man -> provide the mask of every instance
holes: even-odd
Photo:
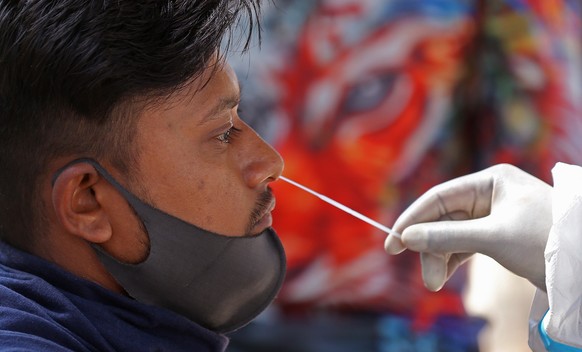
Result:
[[[553,168],[554,188],[511,165],[497,165],[476,173],[446,182],[431,189],[411,205],[396,221],[394,230],[401,234],[401,239],[390,235],[386,240],[385,246],[387,253],[396,254],[407,248],[421,253],[422,275],[427,288],[434,291],[440,290],[448,278],[474,253],[482,253],[489,256],[514,273],[527,279],[538,288],[530,315],[530,347],[535,351],[582,351],[582,335],[580,331],[580,319],[582,312],[580,301],[582,258],[582,242],[579,237],[582,230],[582,188],[580,184],[582,177],[582,167],[559,163]]]
[[[274,200],[268,185],[282,173],[283,161],[237,114],[240,92],[236,76],[224,60],[220,46],[226,32],[239,21],[242,11],[249,17],[252,31],[261,5],[250,0],[228,1],[24,1],[0,0],[0,10],[0,274],[0,346],[12,351],[220,351],[226,348],[227,338],[222,334],[245,325],[271,302],[283,281],[285,262],[282,248],[270,225]]]

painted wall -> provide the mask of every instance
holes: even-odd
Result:
[[[550,182],[550,169],[556,161],[582,164],[581,8],[578,1],[512,0],[319,0],[286,0],[266,8],[262,47],[255,46],[248,55],[232,61],[239,75],[244,93],[240,114],[280,151],[286,162],[285,175],[347,205],[389,226],[401,211],[417,197],[436,183],[501,162],[512,163]],[[274,224],[284,243],[289,265],[286,283],[276,303],[277,324],[290,326],[297,320],[303,323],[316,321],[320,314],[336,314],[352,317],[367,313],[379,319],[376,328],[383,332],[373,337],[383,349],[398,340],[415,344],[431,335],[431,342],[412,350],[449,351],[454,342],[461,352],[473,349],[482,322],[466,315],[461,297],[466,285],[466,271],[458,274],[438,294],[427,291],[421,283],[418,256],[410,252],[392,258],[383,252],[384,235],[377,230],[280,181],[273,186],[277,199]]]

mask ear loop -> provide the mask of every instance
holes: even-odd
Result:
[[[80,158],[72,161],[68,163],[64,166],[58,169],[53,175],[51,181],[51,186],[55,186],[54,185],[56,181],[63,171],[73,165],[81,163],[87,163],[94,167],[99,174],[103,177],[119,191],[120,191],[129,202],[131,205],[137,200],[135,196],[131,193],[114,178],[111,174],[96,161],[90,158]]]
[[[96,161],[90,158],[80,158],[72,161],[68,163],[64,166],[58,169],[53,175],[51,179],[51,186],[54,187],[55,182],[62,173],[65,170],[73,165],[81,163],[87,163],[94,167],[97,172],[119,191],[126,200],[135,213],[137,214],[136,207],[142,207],[140,204],[143,202],[140,200],[123,186],[104,168]],[[146,228],[144,224],[144,219],[139,218],[142,224],[142,228],[147,232]]]
[[[99,171],[96,166],[99,164],[94,160],[89,158],[80,158],[72,161],[66,164],[62,167],[57,170],[53,175],[51,179],[51,187],[54,187],[55,182],[62,173],[65,170],[73,165],[81,163],[88,163],[95,167],[96,167],[97,171]]]
[[[73,165],[81,163],[87,163],[94,167],[96,171],[119,191],[124,197],[137,216],[137,213],[135,209],[136,205],[139,206],[139,200],[116,180],[112,175],[95,160],[90,158],[78,158],[68,163],[56,171],[51,178],[51,186],[53,186],[58,178],[62,173],[65,170]],[[108,253],[102,249],[99,245],[91,244],[91,247],[99,253],[111,257]],[[138,216],[143,231],[149,236],[147,229],[142,218]],[[151,249],[150,247],[148,250],[148,256]],[[114,260],[117,261],[117,259],[110,257]]]

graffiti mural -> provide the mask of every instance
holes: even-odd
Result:
[[[557,160],[581,164],[582,158],[582,113],[580,5],[574,1],[513,0],[501,1],[324,0],[318,1],[280,1],[265,10],[265,25],[261,46],[233,64],[238,71],[244,95],[240,114],[280,151],[286,162],[284,175],[390,226],[401,211],[420,194],[439,182],[501,162],[513,163],[549,181],[549,171]],[[357,320],[363,315],[374,317],[376,350],[394,343],[409,343],[413,351],[476,351],[476,335],[483,322],[466,315],[460,298],[466,279],[461,271],[438,294],[427,291],[422,285],[417,254],[409,253],[391,258],[383,252],[384,233],[280,181],[272,186],[278,198],[274,224],[284,243],[289,265],[286,282],[277,300],[276,309],[281,327],[317,323],[319,314],[337,314]],[[336,346],[328,350],[343,351]]]

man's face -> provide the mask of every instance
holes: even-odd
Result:
[[[176,217],[210,231],[230,236],[257,234],[272,224],[270,213],[274,206],[274,200],[268,187],[269,182],[276,180],[283,170],[283,162],[279,154],[257,135],[237,114],[240,91],[236,75],[227,63],[220,66],[208,80],[210,70],[179,93],[144,111],[138,123],[136,140],[139,152],[137,178],[143,191],[138,193],[154,206]]]

